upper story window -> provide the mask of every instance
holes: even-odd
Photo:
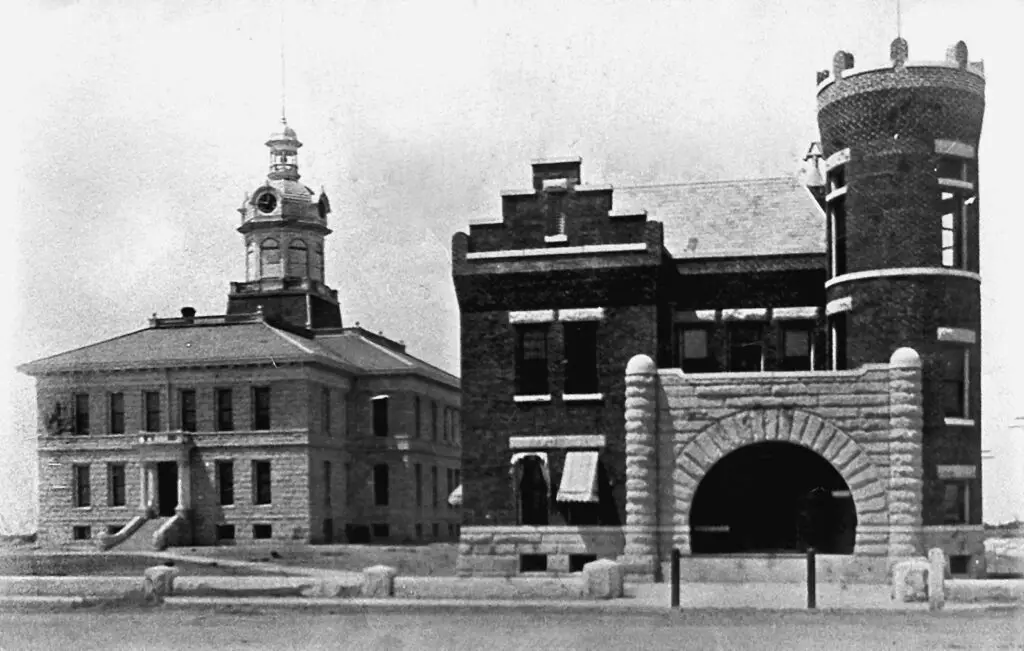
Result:
[[[374,504],[377,506],[389,506],[389,466],[385,464],[378,464],[373,467],[373,475],[372,473],[373,484]]]
[[[598,392],[597,337],[597,329],[598,323],[594,321],[568,322],[563,324],[565,359],[565,394],[592,394]]]
[[[965,345],[947,344],[940,349],[939,361],[942,385],[942,403],[943,413],[946,418],[970,418],[969,400],[970,390],[970,361],[971,351],[970,347]]]
[[[848,367],[847,352],[847,336],[848,314],[845,312],[838,312],[828,316],[830,349],[830,366],[832,370],[843,370]]]
[[[549,393],[548,374],[548,336],[549,326],[544,324],[517,326],[516,360],[515,369],[515,392],[519,395],[540,395]]]
[[[422,433],[422,402],[420,396],[414,396],[414,437],[417,438],[421,437]]]
[[[215,394],[216,398],[217,420],[217,431],[231,431],[234,429],[233,420],[233,393],[231,389],[217,389]]]
[[[182,431],[193,432],[197,431],[196,412],[196,395],[195,390],[188,389],[180,391],[181,427]]]
[[[388,396],[378,396],[371,399],[371,410],[372,428],[374,436],[381,437],[385,437],[389,435],[389,424],[388,419],[389,413],[389,400]]]
[[[269,460],[253,460],[252,466],[253,503],[259,505],[272,504],[272,486],[271,463]]]
[[[313,250],[312,259],[310,267],[310,277],[311,279],[323,282],[324,278],[324,255],[323,244],[318,242],[314,245]]]
[[[943,267],[958,269],[967,269],[969,261],[967,238],[971,212],[976,204],[974,185],[970,182],[973,148],[957,143],[936,141],[936,149],[939,155],[934,170],[939,188],[940,198],[941,263]]]
[[[269,430],[271,427],[271,391],[269,387],[257,387],[253,389],[253,430]]]
[[[759,322],[734,322],[727,325],[728,347],[728,367],[729,371],[746,372],[764,371],[764,324]]]
[[[714,372],[719,371],[717,359],[713,352],[711,341],[712,328],[708,326],[693,326],[682,326],[678,330],[678,344],[677,362],[685,373],[691,373]]]
[[[331,413],[330,388],[325,386],[321,390],[321,420],[324,434],[328,437],[332,436],[331,419]]]
[[[438,406],[436,402],[432,401],[431,404],[431,420],[432,440],[437,442],[438,436]]]
[[[111,434],[123,434],[125,430],[124,411],[124,398],[123,393],[118,392],[110,394],[109,399],[109,409],[110,413],[109,428]]]
[[[74,403],[75,407],[74,420],[74,427],[73,434],[78,435],[88,435],[90,427],[89,398],[89,394],[76,394]]]
[[[829,247],[830,255],[830,275],[834,277],[846,273],[847,267],[847,238],[846,217],[847,167],[850,158],[849,149],[843,149],[833,154],[826,162],[827,175],[826,180],[826,210],[828,217]]]
[[[144,394],[144,402],[145,416],[144,421],[145,427],[145,431],[152,432],[160,431],[161,406],[160,408],[160,393],[157,391],[146,391]]]
[[[256,244],[250,241],[247,245],[246,250],[246,280],[249,281],[258,280],[259,276],[259,266],[258,262]]]
[[[784,323],[781,329],[780,356],[779,366],[781,370],[790,371],[812,370],[814,365],[814,344],[815,330],[814,323],[810,321],[793,321]]]
[[[281,254],[278,241],[272,238],[267,238],[260,244],[260,278],[278,278],[282,276]]]

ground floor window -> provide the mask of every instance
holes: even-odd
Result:
[[[91,539],[91,526],[78,525],[73,527],[73,540],[84,540]]]
[[[955,480],[948,480],[943,483],[943,499],[942,503],[943,525],[969,524],[969,510],[970,486],[967,481]]]
[[[73,465],[73,505],[78,508],[83,508],[91,506],[90,468],[88,465]]]
[[[235,539],[235,526],[232,524],[222,524],[217,526],[216,534],[218,540],[222,541]]]
[[[371,531],[374,538],[386,539],[390,537],[390,528],[388,524],[384,523],[376,523],[371,526]]]
[[[519,515],[519,523],[523,525],[547,525],[549,518],[549,497],[550,491],[546,468],[546,460],[537,455],[529,455],[520,459],[514,468],[514,473]]]
[[[268,539],[272,538],[272,525],[268,524],[253,524],[253,539]]]

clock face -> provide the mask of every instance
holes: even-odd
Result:
[[[270,213],[276,208],[277,202],[276,196],[271,192],[265,192],[258,196],[256,201],[256,205],[259,210],[264,213]]]

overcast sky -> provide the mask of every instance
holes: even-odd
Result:
[[[450,276],[450,238],[473,218],[497,214],[500,189],[528,185],[531,157],[582,155],[584,181],[625,185],[794,174],[810,141],[816,138],[815,71],[829,67],[836,49],[850,50],[861,64],[885,62],[896,27],[895,0],[744,0],[520,2],[288,1],[283,28],[279,1],[232,0],[175,2],[97,0],[14,6],[11,91],[3,182],[12,184],[7,233],[15,255],[3,256],[9,296],[4,370],[13,390],[0,437],[0,513],[9,523],[29,521],[35,477],[33,382],[12,372],[13,365],[144,327],[149,315],[173,316],[186,304],[207,315],[225,312],[228,282],[244,279],[244,251],[235,208],[266,177],[266,139],[280,116],[282,34],[285,43],[288,120],[305,144],[298,159],[304,183],[329,193],[334,211],[327,251],[327,282],[339,292],[344,319],[408,342],[411,352],[458,373],[458,312]],[[965,39],[973,60],[985,58],[988,106],[981,149],[985,442],[998,455],[998,440],[1014,415],[1024,414],[1023,352],[1009,325],[1018,308],[1020,271],[1019,132],[1019,46],[1009,28],[1024,25],[1024,7],[1020,1],[903,0],[903,29],[913,59],[942,59],[949,44]],[[1024,514],[1020,504],[1003,515],[987,482],[987,519]]]

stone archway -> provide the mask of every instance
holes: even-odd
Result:
[[[705,428],[693,440],[676,451],[673,477],[675,504],[672,514],[673,544],[685,554],[691,553],[689,514],[698,485],[716,463],[728,454],[748,445],[765,442],[787,442],[805,447],[817,453],[836,469],[848,486],[853,497],[858,525],[854,553],[868,539],[869,533],[888,526],[888,505],[883,483],[876,468],[862,449],[851,437],[817,415],[806,411],[790,409],[764,409],[739,412],[726,417]]]

